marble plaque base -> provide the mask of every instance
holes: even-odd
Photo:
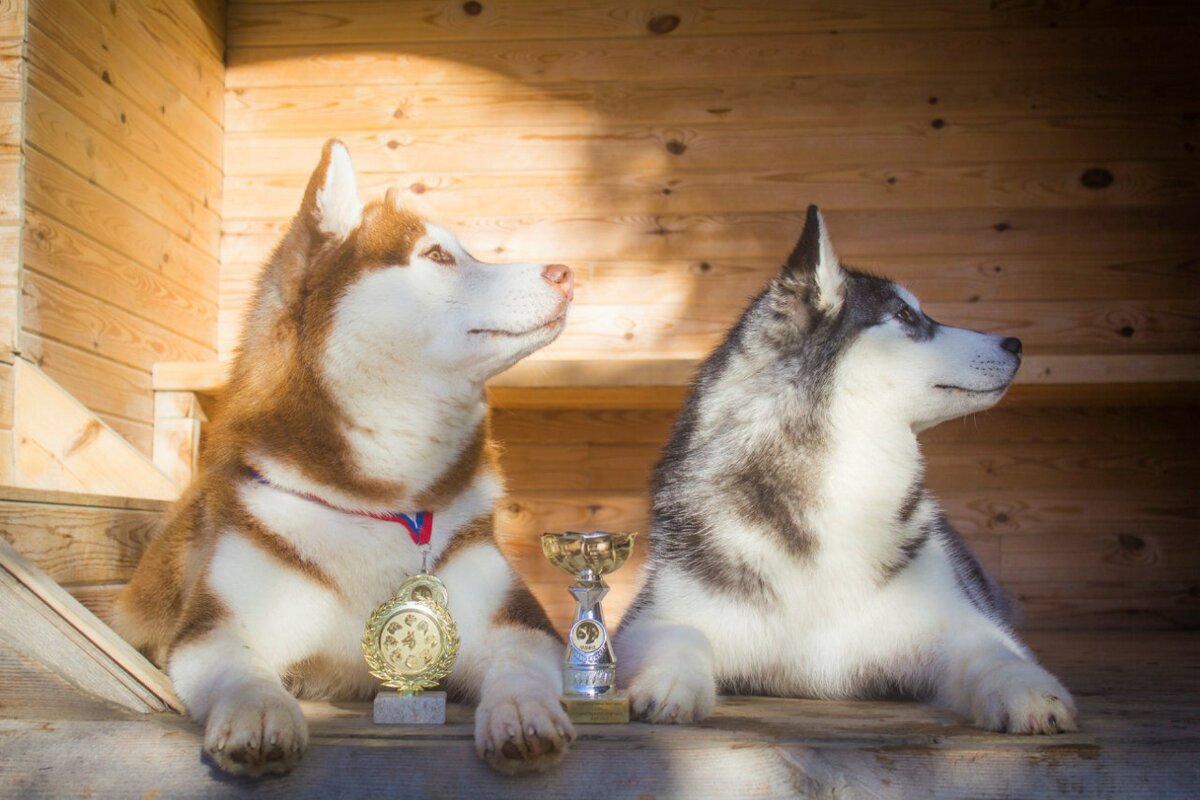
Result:
[[[580,724],[594,724],[627,723],[630,719],[629,699],[626,692],[620,691],[613,694],[594,698],[567,696],[561,698],[562,705],[572,722]]]
[[[373,719],[376,724],[444,724],[446,720],[446,693],[439,691],[425,691],[407,697],[391,689],[381,689],[375,698],[373,712]]]

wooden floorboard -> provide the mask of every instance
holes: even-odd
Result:
[[[859,703],[724,697],[714,717],[696,726],[666,727],[639,724],[580,727],[580,737],[562,768],[545,775],[507,779],[494,774],[473,755],[470,708],[453,706],[449,724],[437,728],[379,727],[369,722],[367,704],[305,704],[313,738],[309,753],[294,774],[260,782],[222,777],[200,755],[200,729],[187,719],[165,714],[139,718],[97,706],[81,706],[66,714],[43,714],[27,693],[16,707],[0,694],[0,795],[27,797],[102,796],[223,797],[653,797],[1063,797],[1164,798],[1193,796],[1200,779],[1200,705],[1195,692],[1200,674],[1200,632],[1045,632],[1029,636],[1030,643],[1075,692],[1081,710],[1080,733],[1053,737],[1009,737],[976,730],[951,713],[914,703]]]

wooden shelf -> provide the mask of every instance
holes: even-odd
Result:
[[[493,773],[474,754],[471,707],[451,706],[445,726],[380,726],[370,723],[368,703],[304,703],[311,739],[308,753],[295,773],[260,784],[221,776],[200,755],[203,732],[192,720],[166,713],[139,717],[94,705],[47,713],[43,699],[21,695],[17,683],[0,688],[0,757],[9,786],[35,787],[38,795],[147,796],[168,786],[173,796],[248,796],[260,789],[279,796],[382,796],[400,793],[453,797],[792,797],[797,795],[962,797],[991,796],[1191,797],[1200,774],[1195,754],[1200,743],[1200,728],[1191,684],[1200,654],[1196,633],[1052,632],[1029,635],[1030,644],[1074,692],[1080,708],[1080,732],[1052,737],[991,734],[969,726],[954,714],[917,703],[723,698],[713,717],[699,725],[659,726],[640,724],[578,726],[579,737],[561,767],[538,777],[506,778]],[[63,769],[70,763],[87,763],[87,769]]]
[[[677,406],[696,369],[697,359],[673,359],[545,359],[525,361],[493,379],[489,384],[494,402],[503,407],[559,407],[586,408],[639,407],[656,408]],[[1013,391],[1014,397],[1055,403],[1090,397],[1133,399],[1178,398],[1181,392],[1189,398],[1198,394],[1189,384],[1200,384],[1200,355],[1155,355],[1140,356],[1038,355],[1026,357]],[[154,366],[153,387],[156,392],[192,392],[204,395],[217,395],[227,380],[228,363],[215,362],[160,362]]]

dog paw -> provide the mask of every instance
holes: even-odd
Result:
[[[990,674],[978,690],[973,707],[976,724],[988,730],[1014,734],[1056,734],[1077,730],[1075,705],[1070,693],[1054,677],[1037,665],[1021,662],[997,668]]]
[[[652,723],[688,723],[704,719],[712,713],[716,703],[716,693],[715,682],[712,676],[699,670],[671,669],[647,667],[642,670],[630,687],[631,713],[635,718]]]
[[[476,712],[475,737],[477,753],[495,769],[505,774],[516,774],[543,771],[557,764],[562,760],[575,736],[574,728],[556,696],[548,692],[543,694],[515,695],[493,699],[485,697]]]
[[[233,693],[217,701],[207,719],[204,747],[219,767],[229,773],[255,776],[290,771],[299,761],[306,747],[308,737],[307,726],[298,702],[290,695],[277,687],[250,687]]]

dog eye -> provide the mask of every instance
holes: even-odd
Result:
[[[439,245],[434,245],[422,253],[422,256],[439,264],[450,265],[456,263],[454,256],[446,251]]]
[[[895,316],[903,323],[907,325],[914,325],[918,322],[916,314],[910,306],[904,305],[897,312]]]

